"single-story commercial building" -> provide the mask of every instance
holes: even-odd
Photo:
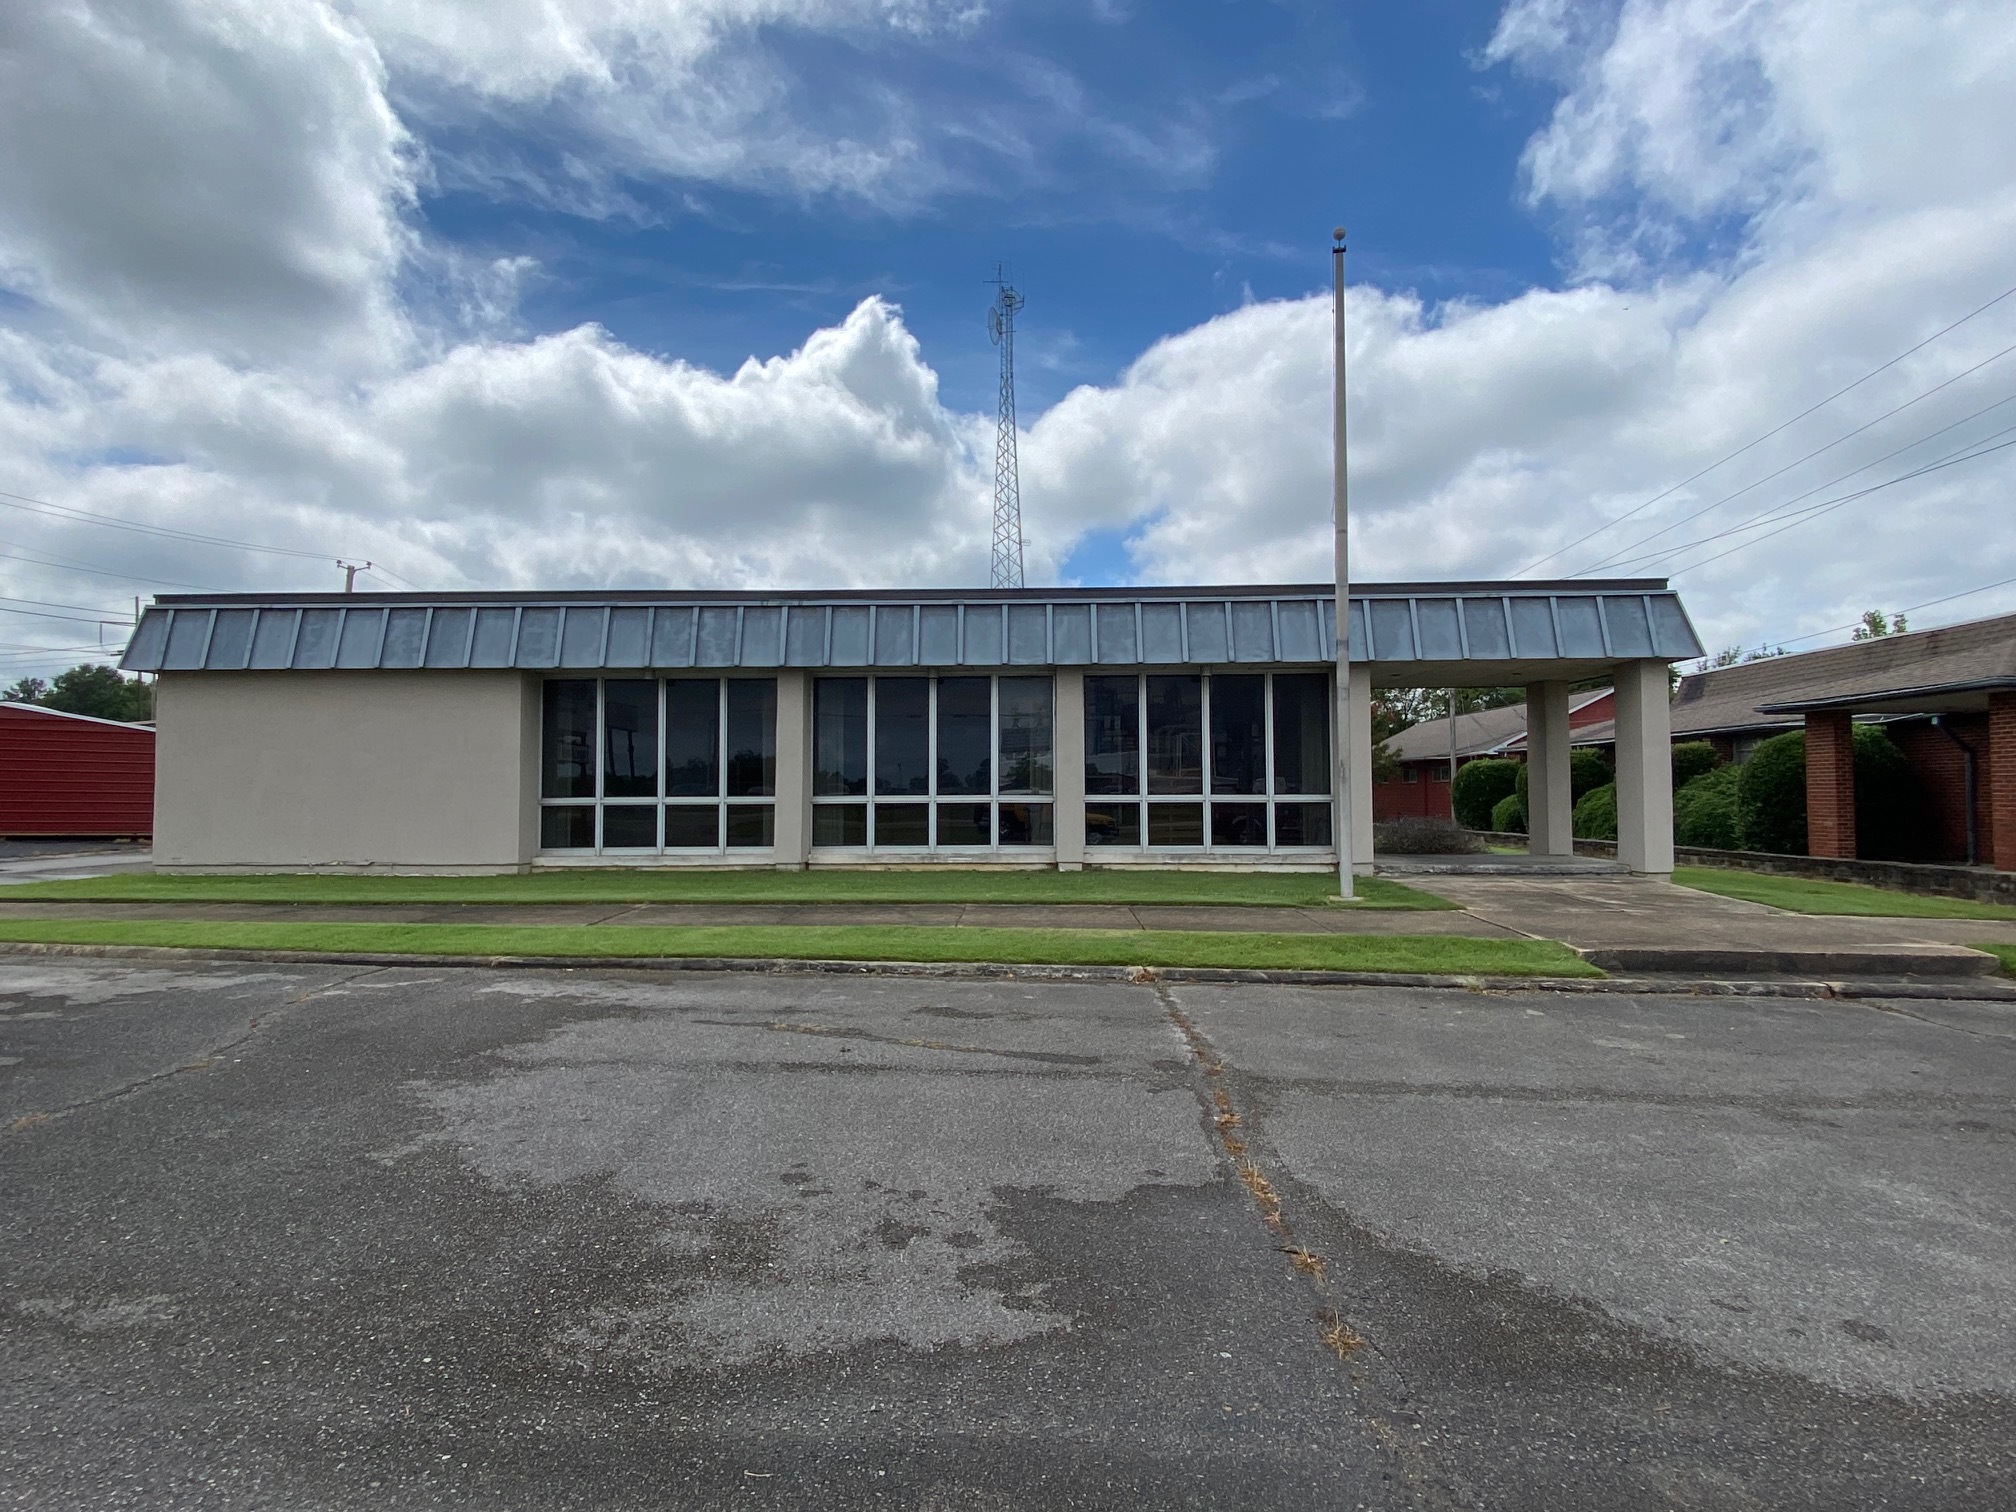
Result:
[[[1568,855],[1569,685],[1602,675],[1617,686],[1621,855],[1636,871],[1671,871],[1667,664],[1702,652],[1679,600],[1660,579],[1355,585],[1350,598],[1348,698],[1338,699],[1336,595],[1330,586],[857,592],[177,595],[158,598],[135,629],[123,667],[158,674],[155,863],[164,870],[375,869],[496,872],[584,864],[818,866],[915,863],[1336,868],[1338,753],[1350,746],[1353,863],[1371,864],[1370,688],[1525,684],[1534,707],[1535,849]]]

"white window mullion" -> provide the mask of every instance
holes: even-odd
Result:
[[[605,794],[603,772],[606,731],[605,687],[602,678],[594,679],[596,693],[595,745],[591,756],[593,773],[595,853],[599,855],[604,851],[602,818]]]
[[[866,805],[866,845],[871,850],[878,848],[876,816],[877,728],[877,680],[872,674],[865,677],[866,689],[866,739],[864,777],[864,801]]]
[[[926,774],[927,832],[926,849],[935,849],[937,844],[937,819],[936,758],[938,731],[937,722],[937,703],[938,681],[935,676],[927,679],[927,770]]]
[[[1267,826],[1267,844],[1270,852],[1277,848],[1274,824],[1275,771],[1274,756],[1274,674],[1270,672],[1263,675],[1263,736],[1264,786],[1267,802],[1266,820]]]

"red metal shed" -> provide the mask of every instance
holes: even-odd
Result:
[[[156,732],[152,727],[59,712],[25,704],[0,702],[0,837],[55,836],[152,836]]]

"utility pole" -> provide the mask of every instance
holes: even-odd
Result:
[[[1338,226],[1333,235],[1333,505],[1335,589],[1335,751],[1334,776],[1339,895],[1344,901],[1354,899],[1353,844],[1355,834],[1351,791],[1352,727],[1350,680],[1348,533],[1348,469],[1346,383],[1345,268],[1345,229]]]
[[[345,572],[344,593],[354,593],[354,578],[358,572],[371,569],[376,564],[370,561],[360,564],[353,564],[344,562],[339,559],[336,564]]]
[[[1024,587],[1024,550],[1019,492],[1019,470],[1013,360],[1014,318],[1025,302],[996,266],[997,297],[989,313],[989,332],[1001,354],[990,587]]]

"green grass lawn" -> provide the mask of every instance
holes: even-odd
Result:
[[[1601,976],[1566,947],[1551,941],[1496,938],[916,927],[912,926],[550,927],[192,921],[41,921],[0,919],[0,941],[432,955],[626,957],[715,957],[1144,966],[1195,966],[1517,976]]]
[[[22,901],[48,901],[373,904],[734,903],[1072,903],[1317,906],[1336,896],[1337,878],[1327,873],[1089,870],[1077,872],[976,870],[948,868],[908,871],[823,870],[809,871],[597,868],[479,877],[318,875],[173,876],[137,873],[9,886],[0,897]],[[1460,906],[1391,881],[1368,877],[1356,879],[1357,908],[1444,910]]]
[[[1919,918],[2016,919],[2016,908],[1884,889],[1864,885],[1715,868],[1679,867],[1672,876],[1676,883],[1703,891],[1759,903],[1802,914]]]
[[[2000,943],[1974,943],[1971,948],[1983,951],[1998,957],[2002,964],[2003,974],[2016,976],[2016,944]]]

